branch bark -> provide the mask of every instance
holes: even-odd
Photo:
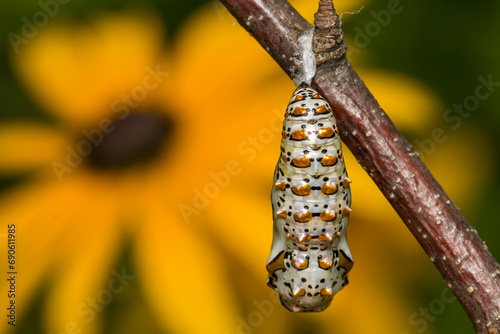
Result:
[[[351,66],[345,55],[345,46],[340,28],[340,21],[330,0],[320,0],[320,9],[315,16],[316,27],[313,46],[316,57],[317,69],[312,85],[331,105],[341,128],[340,137],[377,185],[434,263],[473,323],[477,333],[500,333],[500,267],[477,234],[426,167],[408,142],[396,128]],[[289,3],[283,0],[220,0],[239,22],[263,47],[292,79],[295,75],[297,59],[302,52],[297,39],[312,28]]]

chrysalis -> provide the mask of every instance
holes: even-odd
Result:
[[[336,122],[328,102],[306,83],[302,83],[295,91],[286,110],[281,143],[281,155],[274,172],[274,183],[271,196],[272,200],[274,227],[272,247],[267,266],[269,286],[279,293],[281,302],[287,309],[294,312],[323,311],[331,302],[334,295],[348,283],[347,275],[354,263],[346,240],[346,230],[349,218],[351,199],[349,185],[351,181],[347,176]]]

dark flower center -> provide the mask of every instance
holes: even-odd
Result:
[[[88,162],[89,166],[99,169],[120,169],[148,161],[157,156],[166,141],[171,138],[174,131],[174,124],[173,120],[160,115],[148,112],[132,112],[126,116],[112,122],[105,128],[105,132],[101,131],[102,138],[96,131],[92,140],[92,150],[88,157]]]

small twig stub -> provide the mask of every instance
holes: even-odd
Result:
[[[314,15],[315,28],[313,40],[313,50],[316,55],[316,62],[318,65],[335,59],[338,59],[345,55],[347,46],[343,39],[343,33],[341,29],[341,20],[335,11],[333,3],[327,0],[321,0],[319,6],[319,11]]]

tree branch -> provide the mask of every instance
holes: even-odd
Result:
[[[312,84],[331,105],[341,128],[341,138],[380,189],[431,259],[467,313],[478,333],[500,333],[500,267],[483,242],[426,167],[408,142],[396,128],[351,66],[345,55],[345,46],[340,28],[340,21],[330,0],[320,0],[320,9],[315,16],[316,29],[314,36],[313,49],[316,56],[317,70]],[[283,0],[220,0],[238,21],[263,47],[293,80],[297,69],[297,61],[302,51],[297,39],[312,28],[289,3]]]

